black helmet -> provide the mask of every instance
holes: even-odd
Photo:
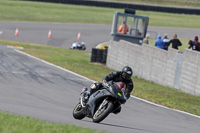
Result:
[[[126,79],[124,80],[129,80],[131,77],[133,72],[131,68],[128,66],[124,66],[122,70],[122,78]]]

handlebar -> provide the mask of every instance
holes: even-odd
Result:
[[[120,90],[115,82],[111,81],[107,82],[104,82],[102,83],[103,87],[109,91],[115,98],[117,98],[120,103],[120,104],[124,104],[126,101],[127,100],[125,95],[124,92],[125,91],[120,91]]]

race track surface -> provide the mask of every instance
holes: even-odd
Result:
[[[104,25],[84,24],[76,24],[56,23],[41,23],[21,22],[0,22],[0,31],[4,32],[0,35],[0,39],[10,40],[24,42],[49,45],[58,47],[63,48],[67,48],[67,49],[75,42],[85,42],[86,44],[87,49],[85,49],[90,51],[90,50],[100,43],[105,42],[110,40],[110,36],[109,34],[111,30],[111,26],[109,25]],[[16,28],[20,29],[19,30],[19,34],[16,38],[15,33]],[[81,36],[80,40],[77,40],[78,31],[79,33],[80,31],[81,35]],[[48,33],[50,29],[51,31],[51,38],[48,38]]]
[[[126,104],[122,106],[122,112],[117,115],[111,114],[103,121],[99,124],[93,123],[91,119],[87,118],[80,120],[75,120],[72,116],[73,109],[77,103],[81,89],[85,86],[90,86],[91,81],[73,74],[57,67],[47,64],[41,61],[28,56],[0,44],[0,110],[6,112],[13,113],[25,116],[29,116],[41,120],[59,123],[70,123],[102,131],[106,131],[112,133],[199,133],[200,129],[200,119],[186,114],[166,109],[132,98],[130,98]]]
[[[24,42],[28,42],[32,43],[50,45],[63,48],[70,48],[71,44],[74,42],[82,42],[82,41],[86,43],[87,50],[89,51],[93,48],[97,46],[99,44],[105,42],[109,42],[112,38],[110,34],[112,25],[96,24],[79,24],[57,23],[44,23],[22,22],[0,22],[0,39],[10,40]],[[178,38],[190,38],[190,39],[194,38],[195,35],[200,36],[199,29],[197,29],[177,28],[155,27],[149,27],[148,30],[149,33],[151,38],[157,38],[158,33],[159,34],[163,36],[165,34],[163,33],[168,33],[169,38],[171,38],[174,33],[178,33]],[[16,38],[15,33],[16,28],[20,29],[19,30],[19,34]],[[81,39],[78,41],[77,38],[78,32],[82,33],[81,34]],[[48,33],[50,29],[51,31],[51,38],[48,38]]]

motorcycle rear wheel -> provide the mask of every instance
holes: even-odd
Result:
[[[83,113],[83,109],[81,104],[79,102],[74,109],[73,112],[73,116],[75,119],[79,119],[80,120],[84,118],[85,116]]]
[[[99,110],[97,110],[93,116],[93,122],[98,123],[105,119],[109,114],[110,113],[112,112],[114,105],[112,102],[108,102],[105,106],[105,107],[101,112],[99,115],[97,115]]]

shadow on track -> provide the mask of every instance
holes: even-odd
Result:
[[[154,131],[147,130],[143,129],[130,127],[126,126],[113,124],[107,123],[95,123],[98,124],[105,125],[115,127],[128,129],[141,131],[154,132]],[[83,121],[91,123],[94,123],[92,121],[86,120],[81,120]]]

